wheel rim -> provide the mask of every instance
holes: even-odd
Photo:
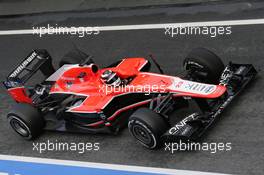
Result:
[[[16,117],[15,116],[11,116],[10,123],[11,127],[20,135],[23,137],[30,137],[31,134],[30,133],[29,129],[25,123]]]
[[[150,144],[152,142],[152,138],[149,132],[143,127],[139,125],[137,125],[133,127],[133,131],[135,138],[142,142],[146,144]]]

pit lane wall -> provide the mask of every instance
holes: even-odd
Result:
[[[230,0],[171,0],[145,0],[135,1],[113,0],[71,0],[44,0],[46,1],[40,0],[18,0],[14,1],[8,0],[2,0],[0,3],[0,17],[6,17],[24,15],[29,15],[47,13],[69,12],[92,11],[100,11],[120,9],[130,9],[145,8],[159,6],[182,6],[197,5],[205,3],[212,3],[224,1],[226,2],[230,2]],[[242,1],[244,0],[239,0]]]

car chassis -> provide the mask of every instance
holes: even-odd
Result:
[[[151,93],[147,103],[140,105],[148,108],[163,118],[168,124],[166,131],[159,136],[163,142],[183,140],[198,140],[216,120],[222,112],[229,104],[245,87],[258,73],[251,64],[237,64],[230,62],[224,69],[221,74],[218,84],[226,88],[226,91],[220,96],[216,98],[202,98],[185,95],[177,96],[177,92],[173,93],[169,92],[155,93]],[[83,95],[60,94],[60,97],[50,94],[50,89],[54,86],[54,82],[46,80],[39,84],[33,87],[25,87],[26,82],[39,70],[47,77],[52,76],[55,71],[51,62],[51,57],[46,50],[34,50],[6,79],[3,83],[8,90],[11,96],[19,103],[26,103],[33,104],[41,113],[45,113],[45,123],[44,130],[92,133],[117,133],[123,127],[127,125],[131,129],[132,121],[127,122],[128,118],[139,106],[121,113],[127,117],[119,117],[114,121],[110,121],[103,111],[97,113],[97,118],[99,118],[101,123],[104,127],[85,127],[70,120],[65,119],[64,115],[66,115],[65,111],[68,107],[70,102],[72,106],[84,101]],[[171,122],[169,115],[177,109],[183,106],[187,106],[191,103],[195,103],[200,110],[185,117],[181,120],[176,122]],[[189,69],[184,72],[181,78],[199,82],[200,78],[193,75],[193,70]],[[91,65],[91,70],[97,72],[98,68],[94,66],[93,62],[89,56],[79,66]],[[146,71],[150,68],[149,61],[143,65],[142,70]],[[162,74],[163,72],[155,60],[151,57],[153,61],[158,67]],[[120,61],[107,67],[114,67],[120,64]],[[152,147],[146,146],[152,148],[156,147],[156,144]],[[24,95],[27,93],[32,95]],[[143,140],[137,139],[141,142]]]

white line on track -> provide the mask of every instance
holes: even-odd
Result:
[[[141,30],[160,29],[164,29],[170,27],[190,27],[209,26],[230,26],[249,25],[257,25],[264,24],[264,19],[248,19],[244,20],[239,20],[219,21],[214,21],[198,22],[194,22],[174,23],[152,24],[148,24],[130,25],[107,26],[95,26],[100,31],[113,31],[132,30]],[[35,30],[31,29],[22,29],[20,30],[4,30],[0,31],[0,35],[10,35],[29,34],[33,34]]]
[[[72,166],[89,168],[93,168],[111,170],[127,171],[134,172],[148,173],[161,174],[176,175],[174,174],[187,175],[224,175],[224,174],[205,172],[196,171],[182,170],[171,169],[159,168],[144,167],[138,166],[132,166],[124,165],[110,164],[98,163],[86,162],[76,161],[60,160],[56,159],[36,158],[30,157],[18,156],[0,155],[0,160],[15,161],[33,163],[47,164],[58,165]]]

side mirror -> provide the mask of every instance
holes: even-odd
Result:
[[[93,64],[91,65],[91,69],[94,74],[98,72],[99,69],[97,65]]]

